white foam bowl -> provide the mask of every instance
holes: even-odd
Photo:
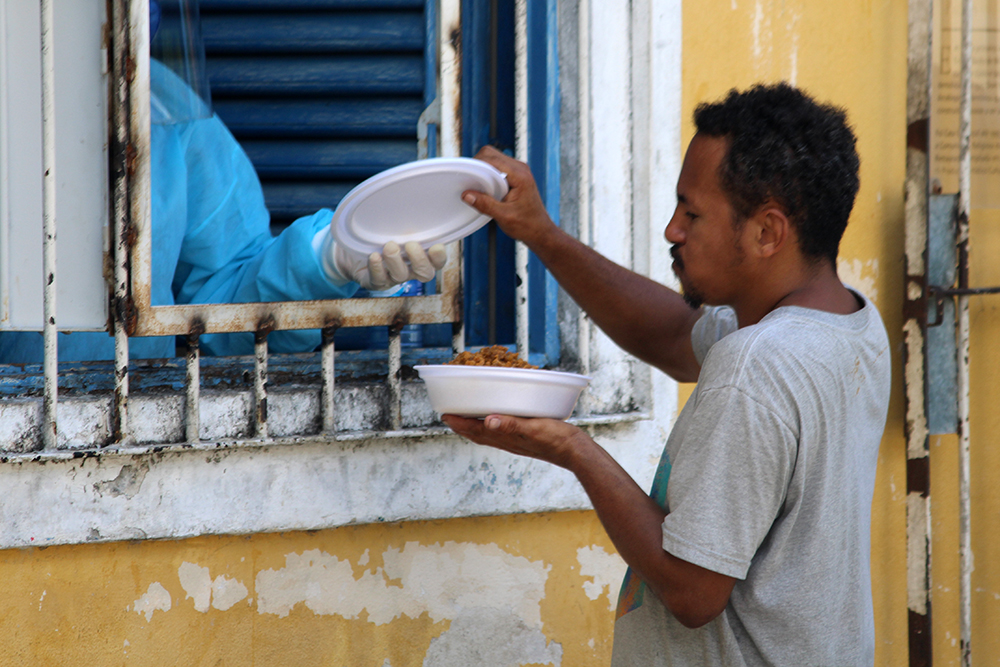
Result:
[[[453,414],[466,417],[482,417],[492,414],[503,414],[524,417],[537,417],[565,419],[571,415],[581,392],[589,383],[590,377],[571,373],[536,369],[454,365],[416,365],[415,369],[425,383],[432,407],[438,414]]]

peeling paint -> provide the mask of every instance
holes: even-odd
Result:
[[[102,496],[107,494],[113,497],[125,496],[127,499],[131,499],[138,493],[149,470],[149,465],[145,463],[140,463],[135,465],[127,464],[121,467],[117,476],[113,479],[100,482],[94,484],[94,490]]]
[[[602,546],[580,548],[577,552],[577,560],[580,565],[580,575],[592,579],[583,584],[584,591],[589,599],[596,600],[604,593],[607,597],[609,610],[614,611],[617,603],[618,588],[622,582],[626,569],[625,563],[617,553],[607,553]]]
[[[930,534],[927,524],[928,514],[928,501],[917,493],[909,493],[907,499],[907,554],[908,562],[920,561],[927,557]],[[928,594],[924,577],[925,569],[911,566],[907,570],[908,604],[909,611],[926,616],[928,604]]]
[[[908,458],[917,458],[927,455],[924,451],[924,444],[928,436],[928,426],[925,412],[923,408],[924,402],[924,368],[923,363],[912,363],[905,364],[905,385],[908,389],[909,397],[906,407],[906,417],[908,437],[907,452]],[[918,350],[923,350],[923,332],[919,323],[915,320],[909,319],[903,325],[904,339],[909,349]]]
[[[473,609],[465,612],[457,619],[452,622],[448,630],[432,640],[423,662],[423,667],[438,667],[446,665],[474,665],[478,667],[508,667],[512,665],[561,665],[563,650],[561,645],[555,642],[549,642],[539,628],[528,627],[521,617],[495,609]]]
[[[158,610],[165,612],[171,610],[172,602],[171,597],[168,591],[158,582],[154,582],[149,585],[146,593],[134,602],[132,606],[132,610],[139,614],[145,614],[147,622],[151,621],[154,612]]]
[[[255,588],[259,613],[285,617],[300,603],[318,615],[338,615],[346,619],[357,619],[366,611],[368,621],[377,625],[386,624],[401,616],[416,618],[425,613],[435,622],[458,619],[468,610],[493,610],[519,618],[527,628],[541,629],[540,603],[544,596],[544,586],[551,566],[510,555],[494,544],[482,545],[450,542],[428,546],[409,541],[402,550],[390,549],[382,553],[383,567],[366,571],[356,578],[350,562],[317,550],[287,554],[284,568],[263,570],[256,575]]]
[[[878,297],[877,280],[879,276],[879,259],[873,259],[863,262],[859,259],[848,260],[844,259],[838,259],[837,267],[838,275],[843,282],[859,291],[872,301],[877,303]]]
[[[213,580],[211,588],[212,603],[212,607],[221,611],[225,611],[229,609],[239,602],[247,598],[248,594],[248,590],[242,582],[220,575]]]
[[[189,598],[193,598],[195,611],[207,612],[210,606],[212,591],[212,581],[208,567],[202,567],[189,562],[183,562],[177,571],[182,587]]]

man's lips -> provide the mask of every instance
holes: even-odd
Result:
[[[684,269],[684,263],[682,258],[681,258],[679,246],[674,245],[671,246],[669,251],[672,258],[674,262],[674,267],[675,272]]]

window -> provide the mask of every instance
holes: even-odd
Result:
[[[515,330],[517,249],[500,234],[485,229],[464,244],[464,283],[445,272],[440,290],[463,290],[464,308],[434,294],[412,299],[386,299],[154,308],[141,303],[142,281],[133,292],[140,317],[129,320],[122,291],[114,301],[121,341],[130,333],[199,334],[196,324],[258,330],[263,344],[270,314],[282,326],[324,327],[338,317],[342,327],[390,320],[399,313],[425,328],[425,348],[368,350],[269,355],[264,348],[251,357],[132,360],[125,375],[119,362],[62,365],[50,375],[37,365],[0,367],[0,483],[11,490],[1,546],[317,528],[352,522],[429,518],[586,507],[586,499],[571,477],[559,470],[464,443],[441,426],[406,367],[414,360],[449,357],[452,344],[513,343],[524,333]],[[669,275],[668,260],[652,248],[663,227],[654,218],[669,209],[679,160],[679,1],[652,9],[651,3],[499,0],[431,3],[394,0],[389,14],[405,15],[412,34],[417,17],[436,28],[446,71],[461,72],[461,79],[442,76],[435,96],[442,100],[440,116],[425,112],[426,93],[410,92],[405,113],[428,119],[427,136],[447,154],[469,153],[488,141],[529,159],[553,215],[567,228],[618,262],[663,280]],[[594,378],[578,419],[643,482],[643,463],[658,453],[676,405],[672,385],[617,349],[592,326],[529,258],[530,360],[584,371]],[[105,184],[109,233],[120,239],[123,207],[138,225],[148,215],[143,155],[113,136],[104,160],[131,178],[132,198],[122,197],[121,180]],[[146,2],[111,1],[109,17],[77,17],[75,25],[56,22],[56,31],[90,25],[99,37],[105,18],[117,58],[109,58],[103,81],[124,81],[123,43],[142,52],[140,35],[123,42],[128,25],[143,25]],[[267,171],[264,182],[278,225],[318,204],[295,202],[315,186],[349,188],[351,182]],[[253,126],[255,111],[218,84],[215,103],[254,156],[275,156],[268,141],[303,144],[287,126],[281,138],[265,140]],[[10,100],[13,33],[36,40],[38,17],[23,17],[32,4],[1,0],[3,99]],[[13,139],[8,106],[0,105],[0,182],[7,183],[24,150]],[[110,127],[132,131],[134,146],[143,147],[142,83],[132,88],[133,115],[120,116]],[[219,27],[210,23],[247,0],[203,0],[207,34]],[[95,127],[108,128],[107,115],[121,113],[121,86],[110,86],[112,94]],[[301,1],[294,6],[371,7],[371,3]],[[452,340],[451,318],[465,322],[464,340]],[[460,54],[448,29],[461,14]],[[11,210],[11,186],[5,184],[0,210]],[[343,131],[320,142],[355,142]],[[60,253],[73,249],[60,225]],[[419,149],[415,132],[404,139],[415,156]],[[444,112],[455,108],[461,86],[461,117]],[[58,378],[58,392],[51,392],[45,379]],[[64,176],[80,173],[59,160]],[[271,3],[254,0],[255,14]],[[62,269],[59,285],[74,283]],[[141,82],[142,58],[134,60]]]

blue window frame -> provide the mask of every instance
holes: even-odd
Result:
[[[472,156],[482,145],[491,144],[512,154],[515,146],[515,4],[513,0],[463,0],[463,153]],[[559,224],[559,106],[556,1],[527,2],[528,129],[530,137],[528,159],[551,217]],[[466,240],[466,340],[468,345],[505,344],[512,346],[515,336],[514,295],[516,279],[514,267],[514,242],[492,223]],[[529,360],[541,366],[558,364],[560,348],[557,321],[557,284],[533,255],[529,261]]]
[[[354,185],[381,170],[417,158],[417,125],[420,114],[435,99],[435,0],[201,0],[201,15],[214,107],[249,154],[261,178],[273,223],[279,228],[322,207],[333,208]],[[514,0],[462,0],[462,153],[470,156],[487,143],[511,151],[514,146]],[[559,194],[559,103],[555,0],[528,3],[529,161],[549,210],[558,224]],[[467,345],[514,344],[514,243],[492,223],[465,241],[465,328]],[[534,256],[529,264],[530,360],[539,365],[556,365],[559,359],[555,282]],[[451,325],[424,325],[423,346],[450,347]]]

